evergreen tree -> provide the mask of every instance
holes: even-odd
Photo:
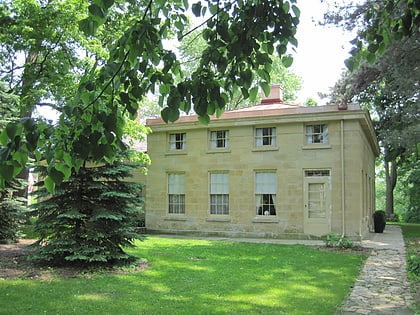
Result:
[[[25,188],[23,181],[16,179],[12,179],[4,183],[4,189],[0,189],[0,242],[5,242],[16,241],[19,237],[19,229],[24,219],[24,213],[26,209],[26,199],[18,197],[17,192]],[[12,94],[6,92],[2,83],[0,83],[0,129],[5,127],[10,123],[16,120],[18,116],[17,106],[16,106],[18,99]],[[8,148],[0,149],[0,156],[6,153]],[[1,167],[5,168],[8,166],[3,166]]]
[[[35,253],[32,258],[37,261],[51,265],[75,264],[84,266],[89,265],[108,265],[125,264],[134,260],[134,257],[124,252],[123,246],[132,246],[134,240],[144,238],[138,232],[137,228],[142,210],[143,199],[141,197],[142,184],[127,180],[132,176],[131,172],[141,166],[137,164],[129,164],[121,162],[99,166],[83,166],[67,180],[58,185],[54,195],[49,195],[42,182],[37,183],[41,188],[34,193],[40,201],[33,206],[33,213],[38,219],[35,225],[35,230],[40,234],[40,239],[37,243]],[[45,167],[41,173],[45,171]]]

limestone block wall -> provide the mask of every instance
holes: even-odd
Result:
[[[329,232],[342,233],[355,238],[360,238],[366,231],[374,194],[371,186],[374,178],[374,163],[375,155],[357,119],[344,119],[324,115],[323,117],[301,116],[297,119],[281,119],[277,117],[264,119],[240,119],[213,122],[208,126],[191,123],[152,126],[153,133],[148,136],[148,150],[152,163],[149,167],[147,179],[146,212],[146,226],[149,232],[260,237],[291,238],[307,238],[318,237]],[[329,194],[329,207],[328,220],[313,229],[309,225],[305,208],[305,170],[327,170],[331,173],[328,180]],[[275,171],[277,180],[276,203],[276,216],[257,216],[256,211],[255,184],[255,171]],[[217,171],[229,173],[229,215],[211,215],[209,208],[209,173]],[[185,174],[185,214],[168,214],[168,173],[179,172]],[[329,142],[325,145],[306,145],[304,133],[306,124],[314,121],[328,124]],[[276,146],[256,149],[254,141],[255,126],[276,127]],[[229,130],[230,148],[209,149],[209,131],[218,130]],[[186,132],[186,150],[172,152],[168,150],[168,135],[174,132]],[[342,169],[342,145],[344,153],[344,173]],[[362,183],[367,178],[366,188]],[[343,198],[345,207],[344,212],[342,208]],[[343,194],[343,179],[345,189]]]

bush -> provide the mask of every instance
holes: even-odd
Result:
[[[334,233],[330,233],[326,234],[325,239],[324,241],[327,247],[331,247],[348,248],[353,248],[354,244],[352,240],[345,236],[341,236],[340,234]]]
[[[404,221],[408,223],[420,223],[420,207],[412,207],[405,213],[404,217]]]
[[[414,255],[409,255],[407,261],[407,270],[417,276],[420,276],[420,255],[418,255],[412,254]]]

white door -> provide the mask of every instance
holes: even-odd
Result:
[[[330,176],[305,176],[304,181],[304,233],[319,236],[324,235],[330,232],[331,210],[331,197]]]

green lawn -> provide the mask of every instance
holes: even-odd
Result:
[[[403,235],[406,246],[407,256],[407,264],[408,274],[413,292],[414,300],[417,301],[415,308],[416,312],[420,314],[420,224],[397,223],[402,227]]]
[[[257,244],[216,241],[173,239],[151,237],[147,241],[138,243],[138,247],[129,250],[133,253],[149,261],[149,267],[141,272],[124,274],[97,273],[92,276],[69,279],[55,278],[48,280],[0,280],[0,314],[166,314],[318,314],[334,314],[346,296],[359,273],[361,265],[366,257],[362,255],[322,251],[300,245]]]

